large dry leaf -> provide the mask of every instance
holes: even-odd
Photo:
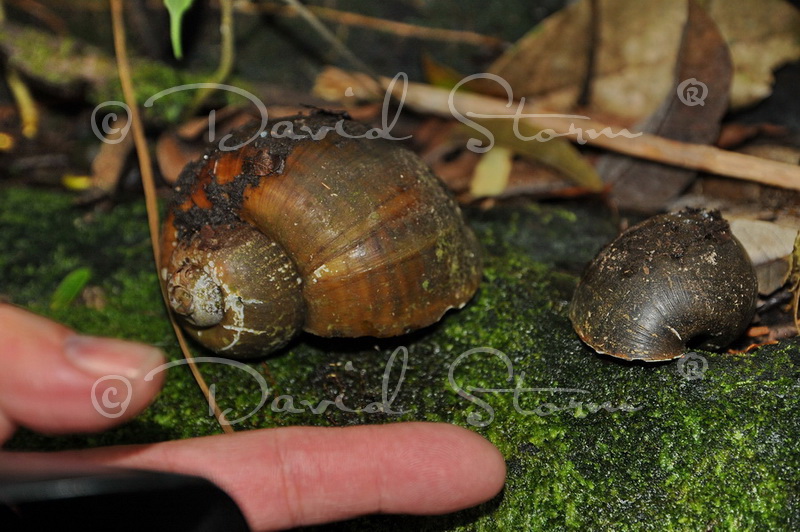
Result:
[[[731,93],[731,106],[735,108],[753,104],[770,95],[774,78],[772,73],[774,69],[786,63],[800,58],[800,12],[784,0],[697,0],[714,19],[729,45],[735,69]]]
[[[590,32],[591,12],[588,1],[583,1],[571,5],[544,20],[518,41],[490,66],[489,71],[504,78],[513,89],[515,97],[537,98],[538,102],[555,111],[564,111],[573,108],[580,94],[581,87],[588,72],[592,41]]]
[[[589,107],[595,111],[622,117],[632,122],[652,114],[664,98],[672,82],[681,31],[686,19],[686,0],[597,0],[598,13],[593,13],[591,2],[582,0],[549,17],[525,36],[489,68],[490,72],[500,75],[510,83],[516,97],[535,98],[537,103],[556,111],[568,111],[576,105],[586,83],[586,77],[591,74]],[[593,72],[589,72],[590,53],[593,59]]]
[[[587,102],[590,109],[625,118],[640,119],[653,113],[663,100],[672,85],[675,64],[681,38],[681,30],[686,23],[687,11],[686,0],[660,0],[644,2],[631,0],[603,0],[598,3],[599,7],[598,40],[596,45],[594,71]]]
[[[732,67],[727,46],[714,22],[702,8],[691,0],[687,3],[688,15],[681,42],[677,67],[671,89],[658,111],[634,129],[667,138],[695,144],[710,144],[718,138],[721,119],[727,108]],[[613,185],[612,194],[619,207],[646,212],[654,212],[662,209],[685,189],[695,176],[696,171],[613,154],[602,156],[597,168],[603,179]],[[685,80],[691,80],[706,97],[704,101],[687,99]]]
[[[631,123],[650,115],[657,109],[670,88],[679,45],[680,31],[686,20],[686,0],[597,0],[597,13],[592,13],[592,1],[581,0],[549,17],[521,39],[490,67],[491,72],[502,76],[512,85],[516,97],[535,98],[537,102],[556,111],[572,110],[581,96],[590,74],[588,106],[596,113],[615,116]],[[719,27],[732,52],[736,72],[731,89],[731,106],[738,107],[754,103],[770,94],[774,68],[800,57],[800,13],[784,0],[700,0]],[[589,73],[590,56],[594,61]]]

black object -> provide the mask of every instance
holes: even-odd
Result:
[[[29,460],[13,458],[14,463],[0,463],[0,531],[7,532],[48,530],[117,531],[156,531],[160,530],[201,532],[218,531],[245,532],[249,530],[243,515],[230,496],[206,479],[185,475],[141,470],[55,464],[52,458],[45,460]],[[13,454],[9,454],[0,458],[8,462]]]

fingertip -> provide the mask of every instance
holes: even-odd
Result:
[[[454,436],[458,441],[457,445],[461,454],[459,462],[462,467],[460,473],[463,481],[481,487],[474,492],[475,500],[474,505],[492,498],[501,491],[505,484],[507,470],[505,459],[500,450],[485,437],[471,430],[455,425],[448,425]]]
[[[15,426],[25,426],[39,432],[52,433],[99,431],[131,418],[147,406],[160,388],[164,376],[159,374],[149,381],[144,380],[145,375],[164,362],[163,354],[155,348],[127,341],[80,336],[64,326],[24,310],[8,305],[0,305],[0,363],[3,367],[0,377],[0,416],[7,421],[5,433],[0,433],[0,438],[8,437]]]
[[[426,494],[417,501],[413,496],[399,500],[410,508],[402,508],[401,511],[423,514],[436,514],[447,513],[474,506],[490,499],[499,493],[505,484],[506,472],[506,462],[498,448],[487,439],[472,430],[446,423],[420,423],[398,424],[408,432],[415,445],[409,449],[418,455],[404,467],[418,477],[417,483],[424,484],[425,488],[415,493]]]
[[[98,378],[110,375],[118,375],[130,379],[140,379],[164,363],[163,353],[158,349],[151,346],[118,339],[87,336],[71,334],[64,341],[62,347],[64,355],[68,362],[81,372],[93,378]]]
[[[63,359],[80,374],[73,384],[76,393],[81,394],[87,391],[87,386],[91,381],[91,386],[79,405],[74,406],[74,416],[69,424],[63,428],[49,429],[59,431],[99,431],[134,417],[147,407],[161,388],[164,378],[163,368],[165,360],[163,353],[155,347],[135,342],[110,338],[73,335],[67,337],[63,344]]]

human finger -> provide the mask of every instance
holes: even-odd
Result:
[[[254,530],[282,529],[346,519],[373,513],[390,513],[423,515],[447,513],[476,505],[493,497],[503,488],[505,477],[505,463],[499,451],[483,437],[466,429],[444,423],[400,423],[376,426],[361,426],[342,428],[292,427],[260,430],[153,444],[57,453],[56,458],[119,466],[153,469],[201,476],[210,479],[223,489],[237,502]]]
[[[0,386],[0,443],[10,437],[19,425],[44,433],[91,432],[99,431],[128,420],[143,410],[156,395],[163,381],[163,373],[159,372],[148,382],[142,378],[165,361],[161,352],[151,346],[115,339],[83,336],[60,324],[8,304],[0,304]]]

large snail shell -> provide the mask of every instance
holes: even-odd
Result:
[[[478,243],[448,192],[418,157],[393,142],[379,139],[348,138],[330,130],[321,140],[262,137],[235,151],[212,150],[201,160],[186,167],[179,182],[177,198],[164,226],[162,272],[173,309],[181,316],[186,329],[205,346],[233,357],[264,354],[285,344],[299,328],[320,336],[393,336],[432,324],[451,308],[463,306],[475,293],[482,273]],[[293,133],[305,135],[336,124],[343,117],[326,113],[291,118]],[[341,125],[349,135],[362,135],[367,128],[345,120]],[[228,141],[230,145],[247,138],[246,132]]]
[[[602,250],[587,268],[575,292],[570,309],[570,318],[580,338],[597,352],[631,360],[659,361],[680,357],[687,346],[720,349],[739,336],[752,319],[757,299],[757,281],[753,267],[745,250],[731,232],[728,223],[716,212],[688,210],[680,213],[655,216],[631,228]]]

